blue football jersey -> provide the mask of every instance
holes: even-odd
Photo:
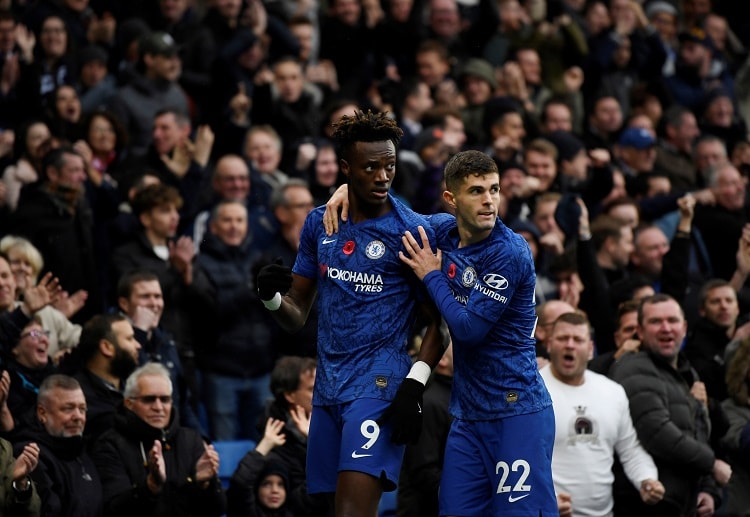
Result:
[[[510,230],[499,218],[490,236],[482,241],[459,249],[455,220],[451,221],[451,216],[439,215],[430,218],[439,247],[443,251],[442,272],[456,301],[475,317],[491,322],[491,329],[482,343],[461,343],[453,334],[454,354],[454,378],[450,410],[455,417],[470,420],[489,420],[514,415],[536,412],[551,405],[551,399],[539,374],[536,361],[534,332],[536,323],[535,302],[535,268],[529,247],[523,238]]]
[[[360,398],[392,399],[411,365],[407,350],[407,340],[414,322],[416,302],[426,296],[423,286],[408,266],[401,262],[397,253],[404,248],[400,240],[406,229],[416,235],[418,226],[423,226],[434,243],[434,235],[427,220],[389,195],[393,208],[387,215],[353,224],[349,221],[341,223],[337,234],[326,236],[322,220],[325,206],[317,208],[308,215],[302,231],[299,252],[292,271],[298,275],[317,280],[319,317],[318,322],[318,365],[313,402],[317,405],[337,404]]]

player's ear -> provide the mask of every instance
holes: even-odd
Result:
[[[446,203],[450,206],[455,209],[456,207],[453,194],[449,191],[447,190],[443,192],[443,198]]]

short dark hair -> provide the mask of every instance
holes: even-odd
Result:
[[[567,323],[573,325],[585,325],[589,328],[589,321],[586,314],[582,311],[573,311],[575,312],[564,313],[559,316],[553,323],[552,329],[554,329],[558,322]]]
[[[356,143],[361,142],[377,142],[389,140],[397,147],[403,135],[403,131],[398,126],[395,120],[391,118],[388,112],[382,112],[374,113],[370,110],[366,111],[356,111],[354,115],[344,115],[334,126],[333,137],[338,146],[338,155],[350,159],[350,154]]]
[[[66,155],[72,155],[80,157],[81,155],[71,146],[67,145],[52,149],[45,154],[42,160],[42,169],[44,172],[44,178],[49,179],[47,172],[50,167],[59,170],[66,165],[67,160]]]
[[[86,322],[82,329],[78,345],[76,349],[80,355],[80,360],[84,364],[94,356],[98,349],[100,340],[104,339],[115,344],[116,338],[112,329],[113,324],[122,321],[128,321],[124,315],[115,313],[116,314],[106,314],[96,315]]]
[[[592,242],[594,246],[595,250],[599,251],[607,239],[611,238],[618,242],[622,236],[621,230],[625,225],[622,221],[614,217],[603,214],[595,218],[591,225]]]
[[[700,306],[704,307],[707,298],[711,290],[723,287],[730,287],[733,291],[734,289],[731,284],[727,281],[723,279],[713,278],[715,279],[710,279],[704,283],[701,287],[699,299],[700,299]]]
[[[133,270],[121,276],[117,285],[117,294],[118,298],[129,298],[132,292],[133,287],[136,283],[150,281],[159,281],[159,278],[157,274],[150,270]]]
[[[640,303],[638,309],[638,323],[641,327],[643,324],[643,319],[644,307],[647,305],[651,305],[673,301],[680,307],[680,310],[684,319],[684,311],[679,303],[672,296],[662,293],[658,293],[651,296],[644,298]]]
[[[496,162],[486,154],[480,151],[472,150],[460,152],[451,157],[446,164],[444,171],[444,177],[447,189],[453,191],[468,175],[481,176],[492,174],[497,174],[499,179],[499,171]]]
[[[183,204],[183,200],[177,189],[171,186],[163,184],[154,184],[146,187],[136,193],[131,203],[132,211],[136,217],[153,209],[168,204],[174,204],[177,209],[181,208]]]
[[[273,395],[277,403],[285,406],[287,403],[284,394],[298,390],[300,382],[300,377],[303,373],[315,370],[317,366],[317,362],[314,358],[293,356],[284,356],[277,361],[275,366],[271,373],[270,388]]]

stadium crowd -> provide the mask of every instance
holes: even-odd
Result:
[[[390,113],[403,132],[391,194],[425,216],[451,210],[442,197],[444,165],[459,151],[479,149],[494,159],[500,171],[500,219],[528,242],[536,266],[537,362],[543,376],[575,384],[601,374],[623,385],[632,418],[629,447],[643,447],[647,478],[633,479],[624,444],[597,450],[605,462],[604,503],[575,498],[576,468],[556,477],[563,446],[596,447],[600,425],[578,404],[568,439],[556,439],[553,466],[560,515],[750,515],[750,198],[750,138],[750,28],[742,1],[717,0],[0,0],[0,429],[3,476],[0,515],[135,515],[328,515],[332,508],[305,493],[305,453],[316,367],[317,311],[314,307],[303,329],[290,335],[275,322],[257,294],[256,275],[268,263],[294,264],[306,215],[345,183],[332,135],[337,121],[357,110]],[[437,371],[420,444],[408,446],[399,489],[398,515],[435,515],[452,368],[448,354]],[[256,441],[226,492],[217,478],[220,456],[209,442],[241,439]],[[582,324],[591,336],[591,347],[574,339]],[[409,345],[417,354],[421,329],[416,327]],[[663,498],[643,494],[663,483]],[[584,316],[561,321],[566,312]]]

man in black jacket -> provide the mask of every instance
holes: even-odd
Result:
[[[716,484],[726,485],[731,475],[731,466],[716,457],[709,443],[709,430],[708,401],[704,385],[684,358],[679,354],[687,325],[681,307],[673,298],[664,294],[658,294],[643,300],[639,309],[637,331],[641,341],[641,352],[624,355],[611,371],[611,378],[623,385],[628,396],[633,423],[641,443],[654,459],[662,482],[666,489],[664,499],[655,506],[635,503],[621,514],[659,517],[704,515],[712,513],[719,500]]]
[[[217,476],[219,457],[212,445],[206,445],[198,432],[178,425],[177,411],[172,408],[172,387],[168,371],[160,363],[149,363],[133,372],[126,382],[123,405],[116,416],[115,427],[102,435],[95,445],[92,454],[102,480],[106,516],[126,516],[141,515],[187,517],[194,516],[209,517],[222,515],[227,507],[223,490]]]
[[[14,447],[15,453],[19,454],[29,442],[38,443],[40,451],[38,467],[29,475],[37,488],[41,501],[41,515],[48,517],[102,517],[102,487],[99,476],[92,460],[86,451],[83,439],[87,407],[84,395],[78,382],[74,379],[64,375],[55,374],[46,378],[40,386],[37,407],[38,425],[21,430]]]

